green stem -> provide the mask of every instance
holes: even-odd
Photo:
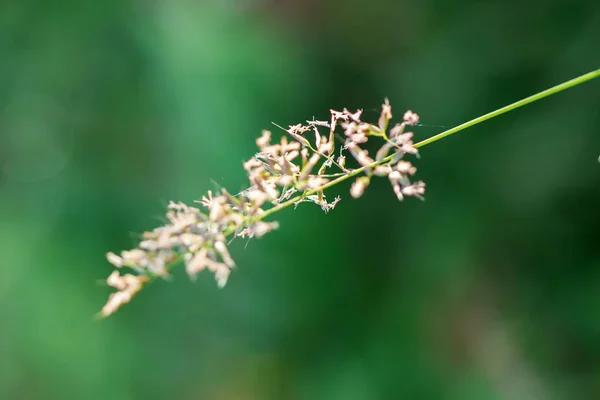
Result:
[[[505,113],[534,102],[550,95],[558,93],[567,89],[578,85],[594,78],[600,76],[600,69],[596,70],[580,76],[523,99],[501,108],[464,123],[446,131],[431,137],[415,144],[414,147],[418,148],[434,142],[450,135]]]
[[[414,147],[419,148],[429,144],[460,131],[500,115],[518,108],[585,82],[594,78],[600,76],[600,69],[599,69],[565,82],[533,95],[466,122],[453,128],[424,140],[415,144]],[[267,210],[263,214],[253,217],[249,224],[263,219],[285,208],[294,204],[306,196],[317,193],[336,185],[361,173],[368,168],[372,168],[390,161],[395,155],[393,154],[373,163],[362,167],[329,182],[316,189],[311,190]]]
[[[548,96],[555,94],[600,76],[600,69],[599,69],[565,82],[533,95],[503,107],[450,129],[415,144],[414,147],[419,148],[427,145],[465,129],[500,115],[536,101]],[[247,224],[252,224],[296,203],[309,195],[315,194],[323,191],[363,172],[367,169],[371,169],[392,160],[395,155],[395,153],[380,160],[352,171],[325,184],[316,189],[310,190],[306,192],[269,209],[259,215],[252,217]],[[224,233],[228,236],[234,233],[234,229],[230,229]]]

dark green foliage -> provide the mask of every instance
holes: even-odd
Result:
[[[348,195],[326,216],[315,206],[279,213],[280,231],[245,245],[241,240],[230,247],[238,267],[224,290],[219,291],[208,273],[192,285],[180,269],[171,283],[156,282],[116,315],[99,323],[92,318],[110,291],[94,282],[105,279],[112,269],[103,256],[108,249],[130,248],[140,232],[156,226],[169,199],[191,202],[216,185],[234,189],[246,183],[241,163],[255,151],[254,140],[272,120],[281,124],[299,122],[331,108],[365,108],[365,119],[376,120],[382,99],[388,95],[397,115],[408,107],[421,115],[416,141],[448,128],[599,66],[600,8],[596,1],[527,3],[487,2],[374,2],[366,11],[359,1],[253,2],[74,2],[6,1],[0,8],[0,399],[206,399],[244,398],[265,399],[595,399],[600,397],[600,213],[600,167],[596,161],[600,147],[600,82],[594,81],[488,122],[422,149],[418,177],[427,182],[427,201],[397,202],[386,181],[372,182],[365,196],[355,201]]]

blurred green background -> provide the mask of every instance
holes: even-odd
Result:
[[[600,66],[600,3],[594,0],[529,2],[469,1],[252,0],[55,2],[4,0],[0,12],[0,399],[600,399],[600,80],[590,82],[422,148],[418,177],[428,183],[427,201],[397,202],[387,180],[374,181],[362,199],[351,200],[347,186],[332,189],[344,198],[328,216],[310,203],[278,214],[281,228],[259,240],[233,242],[231,249],[238,266],[225,289],[220,291],[208,272],[192,284],[179,267],[172,281],[152,284],[110,319],[93,320],[111,290],[99,283],[112,272],[104,253],[132,247],[138,234],[159,224],[169,199],[190,202],[218,186],[241,190],[246,180],[241,163],[255,152],[254,139],[273,121],[285,125],[328,116],[329,108],[365,108],[365,119],[376,121],[382,100],[389,96],[397,117],[408,108],[420,113],[422,125],[414,130],[418,140]]]

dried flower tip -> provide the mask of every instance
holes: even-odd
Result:
[[[278,228],[279,226],[278,222],[275,221],[271,222],[258,221],[249,226],[248,226],[237,233],[236,236],[244,238],[248,238],[259,237],[263,236],[270,231]]]
[[[194,254],[190,253],[187,253],[184,258],[186,266],[186,272],[191,278],[206,268],[208,262],[207,249],[203,248]]]
[[[390,167],[385,165],[379,165],[373,170],[373,174],[377,176],[387,176],[390,172]]]
[[[328,141],[326,137],[323,136],[317,150],[321,153],[325,154],[329,154],[333,151],[334,145],[334,144]]]
[[[109,276],[106,280],[107,285],[108,285],[119,290],[124,290],[127,286],[127,285],[124,279],[120,276],[119,272],[115,270]]]
[[[251,158],[243,164],[244,169],[248,172],[250,172],[254,169],[262,167],[263,164],[258,160],[255,158]]]
[[[419,118],[418,114],[415,113],[410,110],[406,111],[403,117],[404,122],[408,125],[414,125],[418,123],[419,119]]]
[[[407,125],[403,122],[404,123],[397,124],[390,130],[389,135],[391,139],[395,139],[398,136],[402,134],[406,126]]]
[[[223,260],[223,261],[227,266],[231,268],[235,265],[235,263],[231,257],[229,252],[224,242],[222,241],[217,241],[214,245],[215,250],[217,251]]]
[[[389,122],[392,118],[392,109],[388,99],[386,98],[384,103],[382,106],[382,110],[378,123],[379,128],[384,132],[387,128]]]
[[[123,265],[132,266],[145,266],[147,263],[147,254],[144,250],[138,249],[133,249],[131,250],[122,252],[121,255],[123,259]]]
[[[388,176],[389,179],[392,183],[397,182],[401,179],[402,176],[400,172],[396,170],[394,170],[390,172]]]
[[[280,199],[280,201],[282,201],[291,198],[292,195],[297,192],[297,188],[293,187],[289,189],[284,193],[283,193]]]
[[[346,135],[348,136],[347,142],[345,147],[348,148],[349,143],[350,144],[360,144],[365,143],[368,141],[368,137],[363,133],[348,133],[348,131],[346,131]]]
[[[292,184],[293,182],[293,176],[289,175],[284,175],[280,177],[277,182],[280,186],[286,187]]]
[[[321,136],[316,126],[313,126],[313,128],[315,135],[315,146],[319,146],[321,142]]]
[[[188,208],[188,207],[185,203],[181,202],[178,202],[170,201],[168,205],[168,209],[171,210],[178,212],[187,212]]]
[[[311,189],[317,189],[329,182],[329,179],[326,178],[321,176],[310,176],[307,181],[306,186],[306,188]]]
[[[406,132],[401,134],[400,134],[395,137],[394,141],[397,145],[410,144],[412,145],[412,139],[415,133],[411,132]]]
[[[366,166],[375,162],[375,160],[374,160],[368,156],[368,151],[366,150],[362,150],[358,152],[357,152],[355,156],[357,161],[362,165],[360,166]]]
[[[278,198],[279,196],[279,192],[277,189],[275,182],[265,182],[263,185],[263,189],[265,193],[266,193],[270,200],[274,200]]]
[[[194,247],[196,247],[203,244],[204,243],[204,239],[200,235],[186,232],[186,233],[179,234],[178,241],[185,246],[191,250],[189,251],[195,251]]]
[[[420,181],[418,182],[412,184],[412,185],[402,188],[402,193],[407,196],[418,196],[416,197],[423,195],[425,192],[425,183]]]
[[[315,126],[319,126],[323,127],[330,128],[330,125],[328,121],[324,121],[316,120],[312,119],[314,120],[307,120],[306,122],[310,125]]]
[[[291,126],[286,130],[284,129],[287,133],[304,146],[310,146],[310,144],[308,140],[301,135],[302,133],[306,132],[309,128],[306,127],[301,124],[296,124],[298,125]]]
[[[295,150],[300,150],[302,144],[296,141],[288,142],[288,141],[287,137],[283,136],[282,136],[280,144],[280,154],[284,154],[287,152]]]
[[[308,157],[309,151],[307,148],[303,148],[300,152],[301,153],[302,163],[303,168],[308,162]]]
[[[356,122],[360,122],[360,119],[363,111],[362,109],[358,109],[355,113],[351,113],[346,109],[344,109],[344,113],[346,113],[349,117],[352,120]]]
[[[324,194],[323,197],[320,203],[322,210],[326,213],[327,213],[333,209],[334,209],[337,204],[341,201],[341,197],[337,195],[333,202],[329,203],[326,200]]]
[[[369,177],[364,176],[357,179],[352,185],[350,191],[351,196],[354,198],[358,198],[362,196],[370,181]]]
[[[273,230],[278,228],[279,226],[278,222],[275,221],[271,222],[257,221],[254,225],[253,232],[253,236],[260,237]]]
[[[415,174],[417,169],[410,162],[406,161],[399,161],[396,166],[395,169],[402,174],[406,175],[407,174],[413,175]]]
[[[346,109],[343,110],[345,111],[338,111],[331,109],[330,108],[330,112],[332,116],[332,120],[336,121],[339,120],[347,121],[349,117],[348,113]],[[334,126],[334,123],[332,123],[332,126]]]
[[[269,200],[269,197],[262,191],[256,188],[254,189],[248,190],[245,194],[245,195],[249,201],[250,201],[255,204],[254,205],[258,207],[262,206],[265,202]]]
[[[108,252],[106,255],[108,261],[116,267],[118,268],[122,266],[123,266],[123,259],[119,256],[112,252]]]
[[[219,196],[213,197],[212,193],[209,189],[208,193],[208,197],[204,196],[203,195],[201,203],[210,210],[209,217],[210,220],[215,222],[220,220],[228,214],[229,210],[228,202],[226,197],[221,195]]]
[[[309,195],[300,199],[294,204],[296,208],[300,203],[307,202],[313,203],[319,205],[324,212],[327,213],[333,209],[341,199],[340,195],[336,197],[333,202],[329,203],[325,200],[327,199],[322,191],[316,194]]]
[[[157,251],[160,246],[160,245],[157,241],[153,240],[144,240],[139,243],[138,247],[141,249],[148,251]]]
[[[281,158],[289,163],[290,163],[300,154],[298,150],[292,150],[292,151],[285,153],[285,156]],[[290,167],[295,165],[291,164]],[[295,142],[298,144],[300,143]]]
[[[399,201],[403,201],[404,197],[402,193],[402,189],[400,185],[396,182],[392,182],[393,190],[397,197]]]
[[[262,150],[264,148],[268,145],[270,144],[271,136],[271,132],[267,130],[263,130],[262,133],[261,137],[259,137],[256,141],[257,146]]]
[[[216,267],[214,272],[216,281],[217,281],[217,286],[221,289],[225,286],[228,280],[228,278],[231,272],[229,268],[224,264],[220,263],[216,263]]]
[[[299,177],[297,178],[301,181],[306,180],[312,170],[317,163],[320,157],[318,153],[313,153],[312,155],[303,169]]]
[[[121,276],[119,275],[118,271],[114,271],[107,279],[107,284],[119,290],[116,292],[111,294],[107,302],[101,311],[101,315],[106,317],[113,313],[122,305],[129,302],[134,295],[141,289],[143,285],[148,279],[146,276],[140,275],[139,276],[128,274]]]

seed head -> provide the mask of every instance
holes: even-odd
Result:
[[[392,107],[386,98],[376,125],[362,121],[362,109],[354,112],[330,110],[331,121],[310,120],[303,124],[290,125],[278,142],[274,141],[272,132],[265,129],[256,141],[258,152],[243,164],[249,183],[247,188],[234,196],[224,189],[214,193],[210,190],[198,202],[200,207],[193,207],[181,202],[170,202],[167,208],[165,224],[143,234],[137,247],[117,254],[110,252],[105,256],[117,269],[130,269],[132,273],[123,273],[116,269],[106,280],[107,284],[117,290],[109,298],[101,313],[106,316],[111,314],[128,301],[148,282],[156,277],[167,277],[172,264],[183,259],[187,274],[194,279],[201,271],[208,270],[213,274],[219,287],[224,287],[235,265],[227,245],[228,237],[250,238],[262,236],[279,227],[276,221],[266,222],[263,218],[287,206],[307,202],[316,204],[326,213],[334,209],[342,197],[338,196],[331,202],[327,202],[324,190],[350,177],[357,177],[350,189],[351,196],[357,198],[363,195],[373,176],[387,176],[398,199],[403,200],[407,195],[422,198],[426,185],[421,181],[411,182],[409,178],[417,172],[411,162],[404,160],[405,154],[419,154],[412,141],[413,132],[404,132],[406,126],[418,124],[419,116],[410,110],[404,113],[402,122],[388,129],[392,116]],[[373,139],[382,141],[373,159],[363,145]],[[336,130],[339,126],[344,131],[336,153]],[[353,161],[346,160],[345,149],[349,152]],[[348,167],[355,163],[359,167]]]

